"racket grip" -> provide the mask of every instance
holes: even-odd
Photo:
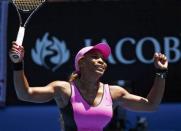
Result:
[[[20,26],[19,29],[17,36],[16,43],[17,45],[21,46],[23,42],[25,31],[25,27]],[[11,61],[12,59],[14,63],[18,63],[19,62],[21,58],[21,54],[17,53],[11,53],[10,55]]]
[[[18,45],[22,45],[24,37],[25,31],[25,27],[20,26],[19,29],[17,37],[16,42]]]

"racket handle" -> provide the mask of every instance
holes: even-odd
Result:
[[[25,31],[25,27],[20,26],[19,29],[17,37],[16,42],[18,45],[22,45],[24,37]]]
[[[23,42],[25,31],[25,27],[20,26],[19,29],[17,37],[16,42],[17,45],[21,46]],[[12,53],[11,52],[10,57],[13,61],[14,62],[16,63],[20,61],[21,57],[21,54],[17,53]]]

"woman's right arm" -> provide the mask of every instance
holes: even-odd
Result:
[[[14,84],[16,92],[17,95],[20,100],[32,102],[39,103],[47,102],[53,99],[55,99],[58,97],[56,96],[61,96],[64,98],[61,103],[65,103],[69,97],[68,97],[70,93],[69,83],[64,81],[55,81],[43,87],[30,87],[30,86],[24,72],[23,67],[20,63],[22,63],[23,62],[24,50],[22,46],[20,47],[15,43],[13,43],[13,45],[9,53],[10,55],[14,53],[19,53],[21,57],[20,58],[18,62],[13,59],[13,57],[10,57],[11,61],[13,62],[14,68],[13,74]],[[60,106],[62,106],[61,104]]]
[[[47,102],[53,99],[55,99],[60,96],[61,96],[62,99],[61,100],[62,102],[60,103],[67,103],[67,101],[69,97],[70,92],[69,83],[65,81],[54,81],[47,85],[42,87],[30,87],[23,70],[21,71],[14,71],[14,84],[16,92],[17,95],[19,99],[25,101],[38,103],[42,103]],[[62,106],[64,105],[59,105]]]
[[[68,82],[59,81],[55,81],[45,86],[41,87],[30,87],[23,70],[21,71],[14,71],[13,78],[14,76],[14,85],[15,89],[18,99],[25,101],[39,103],[47,102],[55,98],[57,94],[58,95],[65,95],[67,89],[66,87],[66,83]]]

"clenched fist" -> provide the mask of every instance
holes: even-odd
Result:
[[[163,54],[159,53],[155,53],[154,56],[154,64],[157,69],[166,70],[168,67],[168,62],[167,57]]]
[[[12,46],[9,52],[9,54],[10,58],[13,63],[18,63],[23,61],[24,55],[24,47],[17,44],[15,43],[17,42],[12,42]]]

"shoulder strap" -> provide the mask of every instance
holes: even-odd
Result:
[[[110,89],[108,84],[104,84],[104,96],[106,99],[107,100],[112,103],[112,98],[110,93]]]

